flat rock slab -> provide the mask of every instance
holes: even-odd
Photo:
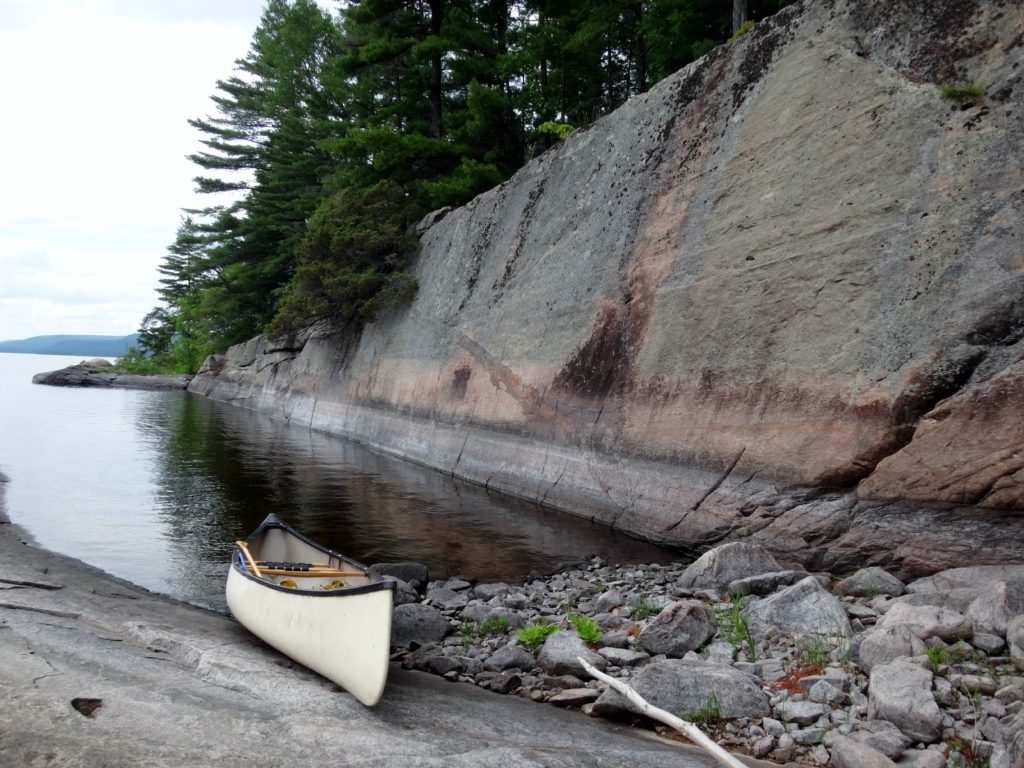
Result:
[[[300,768],[413,765],[418,766],[603,768],[680,766],[684,768],[713,768],[715,761],[692,748],[660,742],[642,732],[565,710],[486,692],[474,686],[449,683],[435,676],[392,668],[383,702],[369,710],[332,684],[274,652],[228,617],[170,601],[119,581],[88,566],[20,543],[15,526],[0,524],[0,560],[17,572],[65,584],[65,589],[26,589],[19,609],[0,608],[0,685],[6,705],[0,710],[4,765],[35,765],[42,754],[49,765],[102,765],[112,768],[174,768],[201,765],[247,768],[258,765]]]

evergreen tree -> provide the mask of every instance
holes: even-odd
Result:
[[[408,224],[429,209],[462,203],[510,177],[528,158],[608,112],[727,39],[740,15],[755,21],[787,4],[789,0],[454,0],[352,0],[333,19],[312,0],[268,0],[249,50],[231,77],[217,82],[213,115],[190,121],[202,136],[203,149],[190,157],[197,167],[196,186],[214,202],[185,218],[160,268],[160,305],[144,318],[141,343],[151,356],[193,369],[202,355],[266,330],[285,334],[322,319],[354,328],[415,289],[403,272],[414,244],[404,233]]]

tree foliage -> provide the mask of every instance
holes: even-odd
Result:
[[[312,0],[268,0],[259,25],[234,74],[216,83],[213,114],[191,120],[204,147],[190,157],[197,167],[196,188],[213,202],[186,214],[160,268],[160,304],[143,319],[141,344],[146,355],[176,369],[194,370],[205,355],[260,332],[289,333],[318,321],[357,328],[388,306],[412,297],[416,283],[405,274],[415,243],[405,234],[410,223],[429,210],[462,203],[508,178],[529,159],[728,39],[741,15],[756,21],[790,0],[371,0],[342,3],[333,16]]]

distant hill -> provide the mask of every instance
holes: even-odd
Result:
[[[38,336],[20,340],[0,341],[0,353],[18,353],[64,355],[74,356],[79,355],[95,357],[117,357],[123,355],[129,347],[137,344],[139,337],[138,333],[125,336],[71,335],[56,335]]]

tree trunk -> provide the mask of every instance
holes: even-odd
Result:
[[[733,0],[732,9],[732,32],[735,34],[742,26],[747,19],[749,14],[748,7],[748,0]]]
[[[429,89],[430,113],[430,127],[431,135],[435,138],[443,138],[443,70],[442,55],[438,53],[432,57]],[[440,36],[442,28],[445,6],[444,0],[431,0],[430,4],[431,12],[431,35]]]

